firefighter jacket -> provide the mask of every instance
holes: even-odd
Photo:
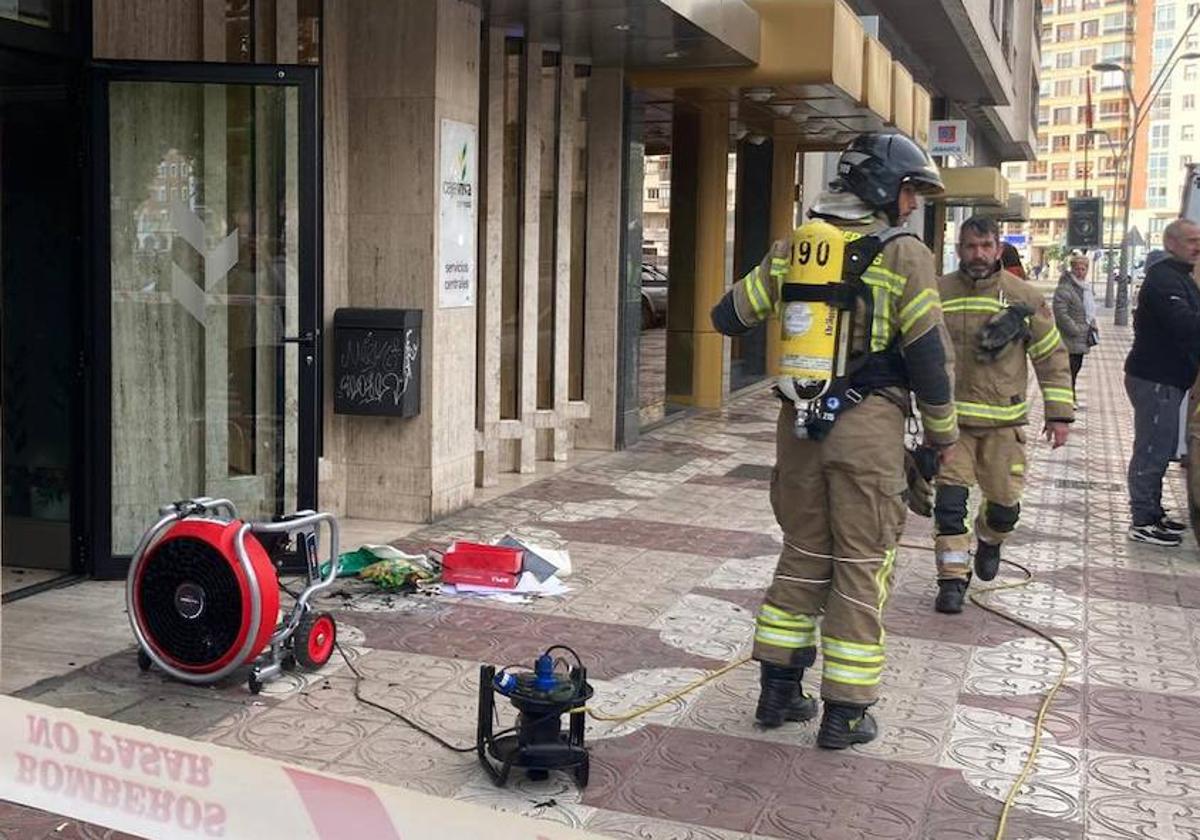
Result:
[[[872,300],[870,315],[864,299],[857,301],[853,316],[853,342],[849,354],[898,352],[903,360],[910,390],[916,395],[927,444],[943,446],[957,441],[958,433],[953,400],[954,359],[952,346],[944,328],[931,253],[918,238],[906,234],[890,240],[862,276]],[[780,299],[780,288],[790,269],[790,241],[777,241],[762,263],[736,283],[726,295],[732,299],[738,318],[747,328],[760,323],[775,311]],[[876,215],[861,220],[825,219],[842,230],[847,242],[886,229],[887,223]]]
[[[943,276],[938,281],[946,326],[953,341],[956,361],[955,394],[959,423],[965,427],[1000,427],[1026,424],[1028,411],[1027,392],[1028,363],[1032,363],[1042,391],[1046,421],[1071,422],[1074,418],[1074,402],[1067,350],[1062,341],[1051,311],[1042,295],[1028,284],[1006,271],[1000,270],[978,282],[960,270]],[[1011,303],[1024,303],[1035,313],[1027,319],[1029,330],[1025,339],[1012,342],[992,360],[982,361],[977,354],[980,331],[988,321]]]

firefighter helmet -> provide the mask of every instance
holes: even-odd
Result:
[[[870,132],[856,137],[838,159],[837,176],[831,187],[851,192],[873,208],[886,208],[896,204],[902,185],[910,184],[922,195],[932,197],[944,194],[945,188],[937,168],[926,151],[910,139],[901,134]]]

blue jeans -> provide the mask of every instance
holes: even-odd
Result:
[[[1128,468],[1127,478],[1132,522],[1135,526],[1154,524],[1163,517],[1164,511],[1161,504],[1162,480],[1178,446],[1180,406],[1184,391],[1171,385],[1153,382],[1125,375],[1125,387],[1134,411],[1134,445]]]

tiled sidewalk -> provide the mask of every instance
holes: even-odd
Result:
[[[453,755],[384,713],[357,703],[348,669],[337,661],[319,675],[281,680],[253,699],[240,682],[216,689],[190,688],[138,673],[131,650],[21,691],[27,697],[329,769],[522,812],[627,838],[991,838],[1003,798],[1025,756],[1041,694],[1059,666],[1048,644],[973,607],[957,617],[934,614],[932,557],[923,550],[902,550],[887,618],[889,655],[877,742],[840,754],[814,749],[814,723],[760,732],[752,723],[757,671],[745,666],[639,720],[624,725],[588,724],[593,753],[591,784],[582,794],[565,778],[495,789],[470,756]],[[528,662],[549,643],[568,643],[585,657],[602,711],[617,712],[661,696],[747,652],[755,609],[774,565],[780,537],[766,501],[777,403],[765,393],[668,425],[629,451],[603,457],[408,535],[401,546],[441,545],[453,538],[489,538],[510,529],[569,547],[576,568],[567,597],[514,606],[435,599],[334,598],[348,651],[367,678],[361,691],[464,745],[473,739],[478,664]],[[1030,474],[1019,534],[1006,552],[1038,574],[1030,587],[995,596],[995,603],[1050,631],[1072,651],[1070,677],[1047,721],[1048,734],[1031,785],[1021,794],[1006,837],[1031,839],[1200,838],[1200,558],[1190,536],[1181,550],[1156,549],[1127,543],[1124,472],[1132,425],[1119,374],[1129,337],[1111,327],[1081,373],[1083,408],[1068,447],[1053,453],[1044,442],[1030,443]],[[929,544],[929,521],[911,518],[905,543]],[[1173,467],[1167,495],[1177,512],[1184,509],[1179,471]]]

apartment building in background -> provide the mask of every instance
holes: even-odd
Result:
[[[1024,194],[1029,205],[1029,221],[1014,229],[1026,233],[1027,250],[1024,255],[1033,266],[1045,261],[1047,248],[1065,242],[1068,198],[1099,194],[1105,200],[1106,234],[1114,218],[1118,226],[1125,185],[1116,181],[1118,151],[1125,142],[1133,120],[1121,72],[1097,73],[1090,68],[1100,62],[1128,63],[1135,53],[1136,3],[1131,0],[1042,0],[1040,96],[1037,111],[1037,160],[1005,164],[1004,171],[1013,192]],[[1092,106],[1092,126],[1106,134],[1089,136],[1088,99]]]
[[[1178,215],[1187,166],[1200,157],[1200,59],[1180,60],[1165,77],[1160,92],[1148,106],[1148,112],[1139,135],[1130,224],[1138,229],[1149,249],[1161,247],[1163,228]],[[1157,76],[1168,61],[1180,38],[1185,38],[1175,56],[1200,53],[1200,21],[1187,28],[1200,10],[1200,3],[1195,0],[1140,0],[1136,30],[1134,63],[1143,77],[1139,83],[1144,85]]]

